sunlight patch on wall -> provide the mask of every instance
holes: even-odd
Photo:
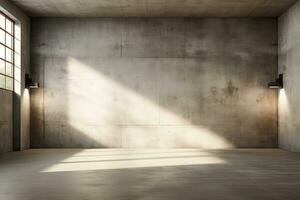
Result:
[[[292,121],[291,116],[290,104],[286,93],[284,88],[279,91],[278,108],[279,116],[278,114],[279,126],[279,131],[281,134],[279,134],[279,139],[286,139],[293,140],[293,137],[282,137],[282,133],[283,134],[288,135],[290,132],[292,127],[289,126],[291,121]],[[290,142],[292,142],[291,140]]]
[[[290,109],[288,99],[286,95],[285,89],[281,89],[279,92],[279,111],[283,117],[284,118],[286,118],[290,116]]]
[[[172,147],[209,148],[227,148],[232,146],[227,140],[214,133],[210,128],[203,126],[196,126],[181,116],[163,107],[159,106],[159,94],[155,91],[159,88],[150,88],[152,99],[145,97],[133,90],[116,81],[112,80],[107,74],[112,73],[114,73],[110,67],[115,65],[114,63],[101,70],[108,70],[105,74],[74,58],[69,58],[67,62],[67,75],[68,81],[66,91],[67,118],[70,125],[90,139],[106,147],[155,147],[168,148]],[[154,165],[149,161],[148,165]]]
[[[288,121],[292,120],[291,119],[291,113],[289,101],[287,95],[285,91],[285,89],[281,89],[279,92],[279,101],[278,99],[279,107],[279,120],[283,122]],[[283,124],[285,124],[284,122]]]

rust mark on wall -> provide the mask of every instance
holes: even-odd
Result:
[[[227,83],[227,87],[223,88],[223,92],[226,98],[227,97],[233,97],[237,95],[238,93],[238,88],[234,86],[231,80]]]
[[[210,95],[209,99],[215,104],[223,104],[225,103],[224,98],[223,98],[219,95],[219,91],[217,87],[211,87],[210,90]]]

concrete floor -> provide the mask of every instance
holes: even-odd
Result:
[[[125,200],[141,199],[145,200],[178,199],[202,199],[209,200],[213,199],[248,200],[280,200],[287,200],[300,199],[300,154],[292,153],[277,149],[209,150],[187,149],[138,150],[130,149],[38,149],[21,152],[6,153],[0,156],[0,200],[88,200],[92,199],[117,200]]]

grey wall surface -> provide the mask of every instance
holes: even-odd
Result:
[[[0,153],[7,152],[12,150],[13,134],[13,94],[12,92],[0,89]]]
[[[24,82],[25,72],[29,73],[30,55],[30,18],[26,16],[23,12],[10,1],[6,0],[0,0],[0,6],[2,11],[6,14],[10,16],[21,28],[21,69],[22,67],[21,75],[21,95],[13,94],[12,92],[0,89],[0,153],[10,151],[12,151],[14,145],[16,149],[23,150],[29,148],[30,144],[30,108],[29,94],[25,91],[24,86]]]
[[[32,46],[31,55],[33,77],[41,82],[41,88],[32,92],[31,101],[31,147],[38,147],[176,147],[223,148],[236,147],[277,147],[277,92],[266,88],[266,84],[277,76],[277,19],[165,19],[137,18],[133,19],[103,18],[78,19],[56,18],[34,18],[32,22]]]
[[[283,15],[279,19],[279,73],[284,73],[284,89],[281,90],[279,96],[279,146],[285,149],[295,151],[300,151],[300,94],[299,90],[300,80],[300,1],[291,8]]]

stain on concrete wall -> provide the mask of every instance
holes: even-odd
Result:
[[[41,84],[41,88],[32,92],[31,101],[31,147],[151,147],[155,148],[174,147],[224,148],[235,147],[277,147],[277,92],[267,89],[266,84],[277,76],[277,19],[184,19],[178,18],[166,19],[137,18],[133,19],[109,18],[77,19],[55,18],[35,18],[32,27],[32,74]]]
[[[298,1],[294,6],[289,9],[286,13],[279,18],[279,73],[284,73],[284,88],[279,93],[279,146],[282,148],[293,151],[300,151],[300,114],[299,110],[300,100],[300,95],[298,87],[300,83],[300,22],[300,2]]]

